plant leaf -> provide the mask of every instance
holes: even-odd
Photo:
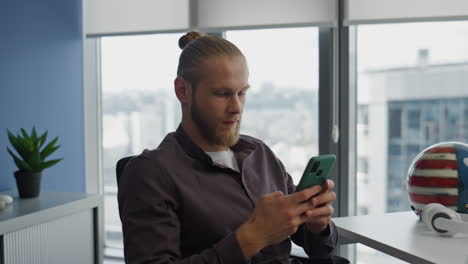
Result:
[[[59,158],[61,159],[58,159],[47,161],[41,164],[41,170],[42,170],[54,165],[62,160],[63,160],[63,158]]]
[[[47,131],[42,135],[40,136],[39,141],[39,149],[42,147],[47,137],[48,131]]]
[[[31,158],[29,162],[28,162],[32,170],[36,172],[41,171],[41,167],[42,163],[43,163],[41,159],[40,154],[38,151],[34,151],[36,152],[31,153]]]
[[[39,144],[37,134],[35,127],[33,127],[31,133],[31,140],[34,150],[38,150],[39,148]]]
[[[37,139],[37,133],[35,127],[32,128],[31,137],[32,141],[37,141],[38,137]]]
[[[8,132],[8,137],[13,147],[23,160],[28,160],[29,158],[29,153],[30,153],[27,146],[25,145],[27,144],[16,137],[9,131]]]
[[[21,130],[21,134],[23,134],[23,137],[28,138],[29,138],[28,131],[27,133],[25,129],[24,131],[24,128],[19,129]]]
[[[60,146],[55,147],[54,144],[57,142],[58,138],[57,136],[56,138],[49,143],[41,152],[41,159],[43,160],[48,156],[58,149]]]
[[[23,128],[21,128],[21,132],[23,136],[23,138],[21,138],[18,134],[18,139],[25,142],[27,146],[29,151],[33,151],[33,145],[29,136]]]
[[[7,147],[7,149],[9,153],[13,158],[15,163],[19,170],[28,171],[32,171],[31,165],[30,167],[29,164],[19,158]]]
[[[45,161],[46,157],[50,155],[58,149],[61,145],[55,146],[58,140],[57,136],[41,150],[42,146],[45,145],[48,133],[47,131],[38,137],[35,127],[33,127],[30,135],[22,128],[19,130],[22,132],[15,135],[8,130],[7,129],[9,141],[18,154],[15,153],[7,147],[8,152],[13,158],[15,163],[19,170],[26,171],[40,172],[44,169],[54,165],[62,160],[64,158]]]
[[[43,154],[41,154],[41,160],[43,161],[50,155],[58,149],[59,149],[60,145],[56,146],[53,146],[50,148],[46,150],[48,151]]]
[[[16,139],[16,138],[12,132],[11,131],[7,129],[7,134],[10,141],[11,143],[12,141],[12,139]]]
[[[17,150],[21,148],[21,147],[18,142],[18,140],[8,129],[8,136],[9,140],[13,147]]]
[[[21,128],[20,130],[22,134],[23,137],[30,140],[30,138],[26,131],[24,130],[26,129]]]

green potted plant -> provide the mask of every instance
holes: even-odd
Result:
[[[37,197],[40,192],[40,187],[43,170],[58,163],[63,158],[45,161],[47,160],[45,159],[58,149],[60,145],[56,146],[59,137],[57,137],[47,144],[45,144],[47,137],[47,131],[38,137],[38,135],[34,127],[29,135],[22,127],[20,132],[16,136],[8,130],[8,137],[10,142],[17,154],[14,153],[7,147],[8,152],[13,158],[18,170],[14,173],[18,189],[19,195],[22,198],[30,198]]]

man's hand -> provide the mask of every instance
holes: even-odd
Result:
[[[315,203],[307,200],[320,192],[321,186],[313,186],[302,191],[285,196],[282,192],[276,192],[265,195],[259,200],[253,213],[247,222],[242,225],[236,232],[236,236],[239,242],[241,248],[247,260],[265,247],[274,244],[276,244],[283,241],[296,232],[299,226],[305,222],[309,221],[314,224],[312,215],[318,215],[322,220],[323,209],[315,208],[321,201],[328,201],[329,199],[325,199],[323,193],[316,197]]]
[[[323,230],[327,227],[331,220],[334,210],[332,204],[336,199],[336,192],[331,191],[334,187],[334,182],[331,180],[327,180],[324,185],[323,189],[319,195],[306,202],[312,205],[312,209],[306,211],[304,214],[306,218],[306,225],[309,231],[317,233]]]

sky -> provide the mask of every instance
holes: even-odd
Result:
[[[310,88],[317,89],[318,85],[318,28],[287,28],[285,29],[245,30],[239,31],[227,31],[226,38],[236,44],[243,53],[247,59],[249,67],[249,81],[253,89],[260,87],[263,83],[272,82],[276,88]]]
[[[228,39],[234,43],[242,50],[248,61],[250,76],[249,81],[253,90],[259,87],[264,83],[272,82],[278,87],[317,88],[318,78],[318,30],[314,28],[295,28],[293,29],[258,30],[231,31],[226,34]],[[141,89],[145,90],[160,89],[166,89],[173,86],[173,81],[176,75],[178,59],[181,51],[178,47],[177,41],[181,34],[161,34],[153,35],[114,37],[106,37],[102,39],[102,72],[103,90],[121,91],[125,89]],[[295,69],[291,71],[293,64]]]
[[[468,61],[468,22],[464,21],[459,21],[455,22],[436,22],[414,23],[370,25],[358,26],[358,65],[359,71],[370,69],[378,69],[387,67],[406,66],[411,66],[417,63],[418,49],[429,49],[429,63],[443,63]]]
[[[358,70],[377,69],[400,66],[416,65],[418,49],[429,49],[429,62],[438,63],[468,61],[468,22],[439,22],[392,24],[364,25],[358,26]],[[275,87],[288,89],[295,88],[303,88],[318,89],[318,28],[309,28],[295,28],[227,31],[226,37],[240,48],[247,58],[250,74],[250,83],[253,89],[259,89],[263,83],[272,83]],[[182,33],[165,34],[130,36],[106,37],[102,39],[102,78],[104,91],[141,90],[172,89],[180,51],[177,42]]]

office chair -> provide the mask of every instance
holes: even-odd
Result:
[[[347,264],[351,263],[346,259],[338,256],[333,256],[332,260],[314,260],[306,258],[291,255],[291,258],[299,260],[302,264]],[[134,156],[129,156],[121,159],[117,162],[116,167],[116,174],[117,186],[119,189],[119,181],[124,171],[125,167],[127,164]]]
[[[116,175],[117,187],[119,187],[119,181],[127,164],[134,156],[130,156],[122,158],[117,162],[116,167]]]

